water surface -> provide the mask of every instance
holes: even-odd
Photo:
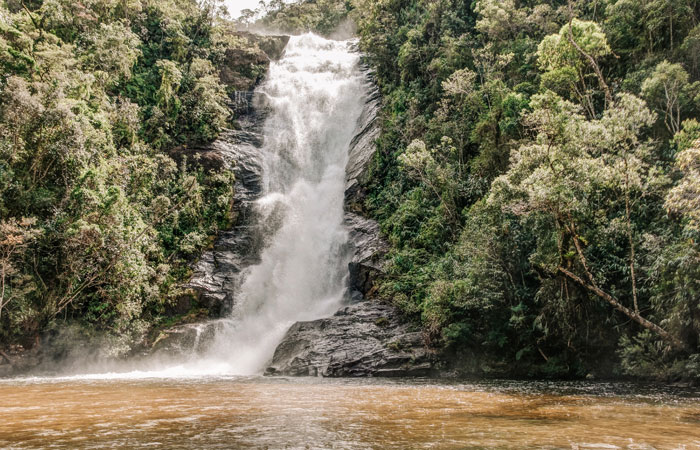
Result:
[[[15,448],[333,448],[364,449],[425,448],[551,448],[700,449],[700,393],[696,391],[636,386],[581,383],[533,383],[494,381],[467,384],[409,380],[342,380],[228,377],[172,379],[150,378],[120,379],[116,374],[113,379],[89,377],[0,381],[0,447]]]

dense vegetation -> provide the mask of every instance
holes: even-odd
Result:
[[[352,18],[383,96],[382,132],[368,182],[365,209],[378,220],[392,247],[388,270],[379,285],[378,296],[399,306],[406,315],[421,323],[430,342],[489,373],[531,376],[628,375],[700,378],[700,121],[700,4],[695,0],[315,0],[291,5],[275,0],[245,14],[238,24],[262,26],[287,32],[314,30],[329,35]],[[120,351],[162,317],[166,302],[178,295],[178,281],[187,277],[186,261],[200,252],[218,226],[226,225],[232,192],[230,172],[208,173],[186,158],[178,166],[165,151],[214,138],[229,120],[225,87],[217,75],[227,49],[247,47],[215,13],[215,4],[178,0],[159,2],[145,0],[72,2],[6,0],[0,10],[0,337],[12,342],[71,319],[107,334]],[[244,78],[258,78],[261,68],[249,66]]]
[[[247,9],[242,11],[241,17],[237,19],[238,23],[247,27],[251,26],[255,29],[270,30],[276,32],[296,34],[310,31],[329,36],[337,34],[347,38],[353,31],[353,22],[349,15],[354,9],[353,1],[347,0],[306,0],[289,3],[282,0],[261,0],[256,10]]]
[[[700,107],[700,24],[700,4],[694,0],[595,1],[489,0],[382,0],[357,3],[362,46],[375,70],[384,98],[379,151],[373,166],[366,206],[379,220],[392,245],[390,270],[379,292],[422,323],[433,344],[463,355],[481,355],[483,371],[536,376],[630,375],[700,377],[700,124],[695,119]]]
[[[84,338],[107,341],[106,349],[115,354],[125,353],[154,325],[162,321],[168,302],[179,295],[179,282],[188,275],[187,261],[200,253],[218,227],[228,224],[233,191],[233,175],[229,170],[206,171],[187,155],[186,145],[210,141],[231,121],[226,90],[236,88],[221,83],[218,71],[231,48],[255,54],[254,46],[233,32],[231,26],[217,19],[217,4],[190,0],[90,0],[84,3],[65,0],[10,0],[0,3],[0,343],[0,350],[16,342],[32,348],[45,330],[62,329],[72,322]],[[242,64],[248,72],[232,78],[258,77],[261,67]]]

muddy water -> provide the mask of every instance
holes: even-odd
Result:
[[[464,384],[406,381],[333,381],[313,379],[202,378],[198,379],[41,379],[0,382],[0,447],[5,448],[257,448],[470,448],[687,449],[700,449],[700,392],[694,391],[657,390],[634,386],[595,384],[563,384],[496,382]]]

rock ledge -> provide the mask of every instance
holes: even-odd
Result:
[[[366,377],[427,376],[432,373],[434,364],[432,353],[426,349],[422,333],[402,321],[395,307],[373,301],[365,301],[340,309],[333,317],[309,322],[299,322],[292,326],[275,352],[272,362],[266,371],[266,375],[344,377]]]

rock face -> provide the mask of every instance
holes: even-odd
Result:
[[[262,167],[259,150],[264,140],[259,131],[263,120],[263,114],[257,113],[242,120],[242,130],[225,132],[217,141],[203,149],[194,151],[202,155],[200,159],[215,160],[219,164],[234,171],[236,178],[234,200],[234,228],[219,233],[212,249],[204,253],[193,269],[194,273],[190,281],[184,286],[190,290],[199,305],[208,309],[211,317],[221,317],[231,310],[234,295],[241,280],[240,274],[243,269],[257,262],[261,239],[254,226],[254,216],[253,203],[262,193]]]
[[[262,80],[272,60],[276,60],[281,57],[290,38],[289,36],[263,36],[245,32],[239,32],[235,35],[242,41],[239,45],[226,49],[223,63],[219,69],[221,82],[228,87],[230,91],[252,91],[257,84]]]
[[[376,278],[384,271],[384,256],[388,250],[388,245],[381,237],[378,222],[347,211],[345,217],[345,223],[349,230],[349,240],[353,248],[353,257],[349,265],[349,288],[354,292],[358,292],[364,296],[369,295],[375,283]]]
[[[232,213],[234,226],[230,229],[219,233],[211,250],[206,251],[193,267],[193,275],[190,281],[184,285],[185,292],[170,309],[172,314],[185,314],[195,305],[207,309],[211,318],[218,318],[224,316],[231,310],[234,295],[240,282],[242,270],[258,261],[258,253],[263,241],[255,224],[253,203],[258,199],[262,191],[262,164],[259,151],[264,141],[262,130],[267,110],[263,97],[254,96],[251,100],[252,104],[247,113],[238,116],[238,129],[224,131],[214,143],[198,147],[176,148],[170,153],[177,161],[186,155],[189,160],[196,159],[197,163],[208,169],[215,170],[228,169],[233,171],[236,179],[234,189],[233,209]]]
[[[213,143],[198,147],[177,147],[169,153],[178,161],[184,156],[209,170],[232,169],[236,177],[233,210],[234,226],[229,230],[219,233],[211,250],[204,253],[193,269],[193,277],[185,286],[186,292],[171,308],[171,314],[185,314],[195,305],[205,308],[211,318],[223,317],[231,310],[234,295],[241,280],[240,274],[243,269],[257,262],[262,239],[255,227],[253,203],[260,195],[262,190],[262,165],[259,151],[264,141],[262,130],[267,112],[264,96],[257,96],[253,89],[261,80],[269,67],[271,61],[281,58],[290,36],[260,36],[249,33],[238,33],[238,37],[245,40],[249,44],[227,49],[225,59],[220,70],[221,81],[230,89],[230,105],[237,120],[237,129],[225,131]],[[181,330],[177,328],[168,330],[174,337],[191,334],[194,328],[186,326]]]
[[[307,322],[298,322],[291,327],[278,347],[265,375],[344,377],[391,376],[425,376],[433,374],[437,362],[434,354],[427,349],[422,333],[404,321],[396,307],[371,300],[376,280],[383,273],[386,253],[389,247],[382,237],[377,222],[361,215],[365,194],[362,188],[368,174],[369,165],[376,151],[375,141],[380,132],[377,116],[380,105],[379,93],[371,80],[371,74],[367,72],[369,95],[349,152],[349,160],[346,170],[345,219],[353,254],[349,267],[348,285],[353,300],[358,302],[340,310],[333,317]]]
[[[266,371],[267,375],[341,377],[394,376],[427,376],[433,372],[433,355],[425,347],[422,334],[401,321],[394,307],[372,301],[363,301],[357,304],[341,309],[333,317],[309,322],[299,322],[293,325],[275,352],[272,363]]]
[[[178,162],[185,156],[208,170],[233,170],[235,177],[233,208],[233,227],[218,234],[211,250],[206,251],[192,267],[193,277],[183,286],[185,291],[168,310],[171,315],[184,315],[196,307],[205,310],[209,319],[217,319],[228,315],[232,308],[235,294],[242,280],[242,270],[259,261],[259,251],[262,246],[262,237],[257,227],[253,205],[262,193],[262,162],[260,156],[260,149],[264,143],[263,126],[268,111],[264,96],[259,96],[252,90],[262,77],[256,78],[255,83],[238,86],[234,75],[246,72],[237,65],[236,52],[242,49],[228,49],[227,59],[221,72],[221,78],[229,87],[249,89],[230,92],[231,106],[237,120],[237,128],[223,132],[216,141],[206,145],[174,148],[169,154]],[[182,324],[162,330],[150,347],[150,352],[171,355],[195,353],[205,348],[220,327],[222,323],[199,316],[199,322]],[[242,36],[255,45],[256,59],[248,55],[239,60],[252,64],[262,64],[266,70],[271,61],[282,56],[285,47],[289,40],[289,36],[258,36],[244,32]]]
[[[345,202],[347,211],[361,211],[365,195],[361,187],[366,180],[370,163],[376,152],[375,140],[379,137],[380,127],[377,117],[381,104],[381,99],[378,89],[373,81],[371,71],[366,71],[367,80],[368,98],[357,127],[358,132],[351,143],[349,151],[349,158],[346,170]]]
[[[369,165],[376,152],[375,140],[379,137],[380,129],[377,116],[379,111],[381,100],[378,90],[372,79],[372,73],[366,69],[368,98],[357,125],[357,132],[350,145],[348,162],[346,168],[345,199],[345,224],[349,231],[349,242],[353,249],[353,258],[349,265],[349,287],[353,293],[358,292],[364,296],[369,294],[378,275],[382,274],[384,263],[384,256],[388,249],[388,245],[381,236],[378,223],[361,215],[365,194],[362,187],[368,174]]]

